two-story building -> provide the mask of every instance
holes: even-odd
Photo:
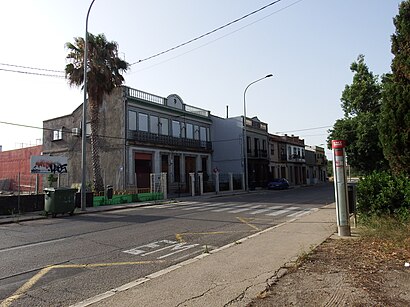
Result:
[[[211,160],[212,148],[210,131],[211,123],[210,112],[202,109],[185,104],[179,96],[174,94],[166,98],[123,86],[114,90],[109,96],[105,96],[99,110],[99,131],[101,164],[103,171],[104,185],[111,185],[117,190],[142,190],[150,187],[150,173],[167,173],[168,193],[179,193],[188,189],[189,173],[204,172],[204,179],[208,178],[211,171]],[[66,185],[81,182],[81,152],[82,104],[72,114],[44,121],[43,148],[43,154],[67,156],[69,171],[64,179]],[[90,177],[91,171],[90,144],[87,140],[87,181],[91,181]],[[91,130],[87,121],[86,126],[87,135]]]
[[[212,120],[211,130],[213,147],[213,165],[222,173],[240,173],[245,174],[245,149],[246,151],[246,156],[248,172],[248,181],[249,187],[265,187],[268,179],[269,166],[268,147],[268,127],[266,123],[262,122],[256,117],[250,118],[246,118],[246,142],[244,142],[244,117],[242,116],[227,118],[222,118],[215,116],[211,116]]]
[[[306,182],[305,147],[304,140],[296,136],[290,136],[286,135],[282,136],[270,134],[269,137],[269,143],[270,151],[269,162],[270,178],[285,178],[293,185],[299,185],[307,183]]]

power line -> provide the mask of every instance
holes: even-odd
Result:
[[[130,64],[130,66],[134,65],[135,64],[140,63],[159,56],[179,48],[189,44],[207,36],[227,27],[242,20],[263,10],[271,6],[280,2],[282,0],[276,0],[258,9],[247,14],[228,23],[212,30],[206,33],[173,47],[166,50],[153,55],[138,61]]]
[[[64,78],[66,77],[61,75],[47,74],[39,73],[24,71],[16,70],[6,69],[0,68],[0,71],[4,71],[17,73],[24,74],[34,75],[50,77],[59,78]]]
[[[170,61],[185,55],[199,49],[211,44],[224,38],[242,30],[243,29],[248,27],[267,18],[284,10],[298,3],[304,1],[302,0],[298,0],[284,7],[265,16],[252,22],[226,34],[215,39],[183,53],[175,56],[168,59],[144,68],[130,73],[128,74],[131,74],[142,71],[147,70],[154,67]],[[140,62],[135,62],[137,63],[130,64],[133,65]]]
[[[309,128],[294,130],[279,132],[275,132],[278,133],[282,134],[286,133],[297,132],[304,131],[315,130],[327,128],[331,128],[334,126],[320,126],[322,127],[317,127]]]
[[[29,69],[34,70],[44,71],[51,72],[61,73],[65,73],[64,71],[60,70],[55,70],[40,68],[33,67],[27,66],[16,65],[14,64],[0,63],[0,65],[13,67]]]
[[[59,129],[53,128],[49,128],[39,127],[21,124],[13,123],[2,121],[0,121],[0,124],[3,124],[15,126],[26,128],[30,128],[35,129],[46,131],[54,131]],[[120,137],[105,135],[96,135],[101,138],[114,139],[122,140],[126,140],[128,139],[124,137]],[[218,142],[239,141],[240,141],[241,137],[237,138],[227,139],[221,140],[217,140],[211,141],[215,143]],[[323,127],[317,127],[315,128],[309,128],[305,129],[295,130],[293,131],[305,131],[318,129],[325,128]],[[65,133],[73,134],[73,132],[69,130],[63,130],[64,134]],[[322,134],[320,135],[308,135],[311,136],[321,136]],[[327,127],[333,127],[331,126],[324,126]],[[280,132],[274,132],[277,133],[282,133]],[[307,136],[302,136],[305,137]]]
[[[243,16],[232,21],[213,30],[201,35],[181,44],[138,61],[129,65],[131,66],[140,63],[167,53],[189,44],[207,36],[227,27],[242,20],[259,12],[269,7],[278,3],[283,0],[276,0],[266,5]],[[167,60],[153,66],[158,65],[203,47],[221,39],[239,31],[256,23],[271,16],[296,4],[304,0],[299,0],[255,21],[240,28],[203,45],[193,49],[173,58]],[[27,69],[51,72],[61,73],[65,73],[64,71],[26,66],[13,64],[4,63],[0,63],[0,65]],[[0,70],[10,72],[35,75],[52,77],[61,78],[65,78],[64,76],[31,72],[15,70],[8,69],[4,69],[0,68]]]

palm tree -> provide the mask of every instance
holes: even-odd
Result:
[[[100,192],[104,190],[104,186],[101,173],[99,135],[98,136],[99,126],[99,110],[105,94],[109,94],[115,88],[119,86],[125,81],[121,74],[129,68],[129,64],[118,57],[118,44],[115,42],[108,42],[104,34],[100,34],[95,36],[88,32],[88,59],[87,84],[88,104],[90,112],[91,128],[91,143],[92,165],[94,190]],[[84,39],[80,37],[75,37],[74,43],[66,42],[66,47],[69,51],[66,58],[69,63],[65,68],[65,74],[70,86],[82,86],[84,81]],[[87,123],[83,123],[84,130]]]

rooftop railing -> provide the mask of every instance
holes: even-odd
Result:
[[[129,97],[135,98],[146,101],[159,104],[165,105],[166,100],[167,99],[162,97],[145,92],[135,89],[127,87],[125,87],[126,95]]]
[[[162,105],[167,106],[167,98],[162,97],[142,91],[135,89],[127,87],[124,87],[126,96],[129,97],[134,98],[152,103],[154,103]],[[184,104],[183,105],[183,110],[189,113],[205,117],[209,117],[210,116],[210,112],[206,110],[192,106]]]

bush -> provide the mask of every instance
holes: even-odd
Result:
[[[408,177],[404,174],[398,175],[393,175],[388,172],[373,172],[373,173],[359,180],[357,187],[357,211],[362,217],[381,216],[392,216],[403,222],[410,221],[410,182]]]

